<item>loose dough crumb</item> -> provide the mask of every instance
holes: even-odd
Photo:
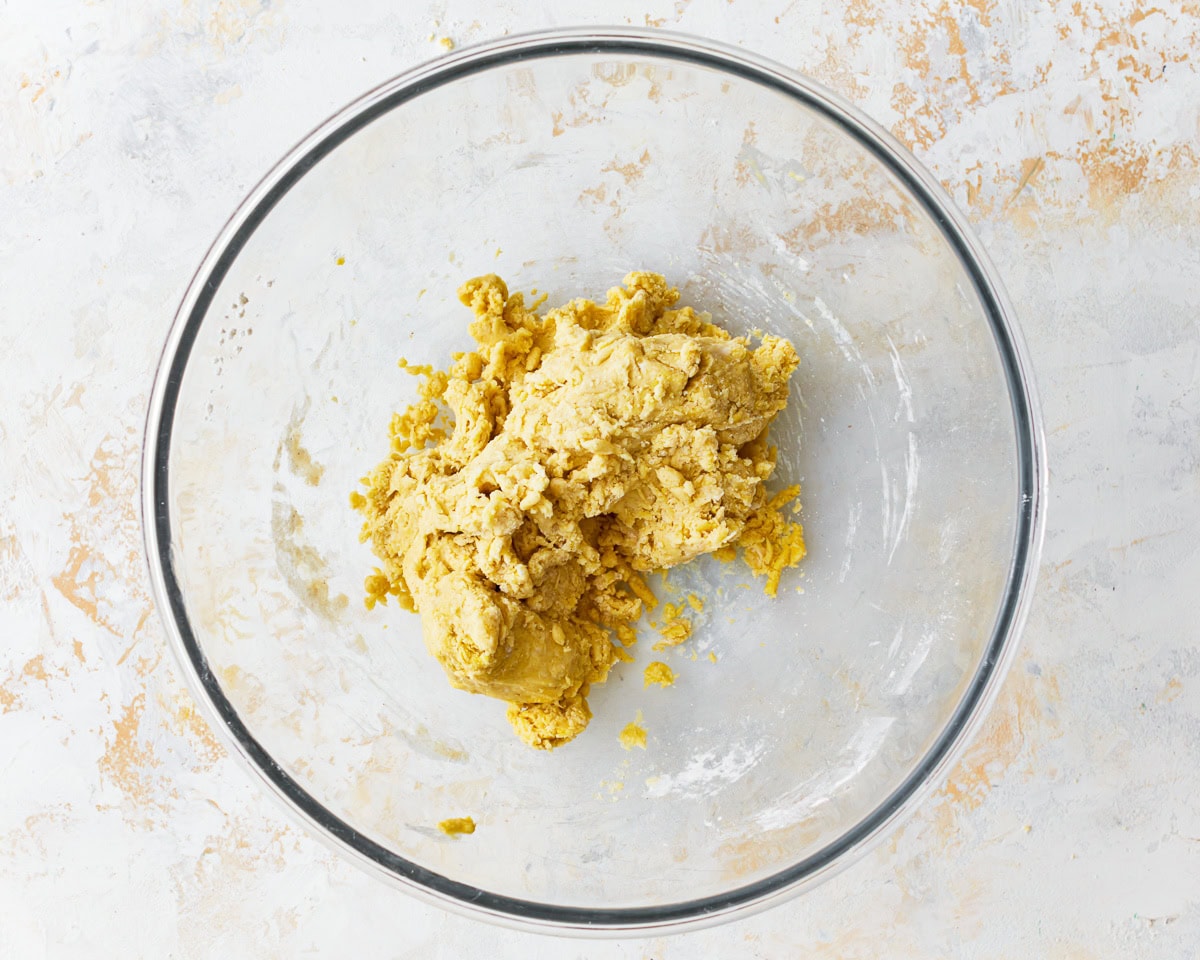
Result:
[[[631,750],[636,746],[644,750],[646,748],[647,730],[642,725],[642,713],[639,709],[636,714],[635,719],[625,726],[619,736],[620,745],[626,750]]]
[[[439,830],[448,835],[452,835],[474,834],[476,826],[472,817],[464,817],[462,818],[450,818],[442,821],[438,824]]]
[[[455,687],[509,701],[508,718],[520,738],[536,748],[553,748],[574,739],[591,718],[586,695],[622,656],[611,637],[632,646],[636,620],[658,603],[643,576],[709,553],[743,550],[752,569],[767,576],[768,593],[776,590],[780,572],[803,557],[802,529],[779,512],[795,493],[768,499],[765,487],[776,463],[766,430],[788,400],[788,379],[799,361],[790,342],[765,335],[758,346],[731,335],[689,307],[673,308],[680,294],[655,273],[634,272],[600,304],[579,298],[540,316],[494,274],[475,278],[461,286],[458,297],[476,316],[469,329],[477,349],[456,355],[446,371],[400,364],[421,379],[418,401],[391,419],[392,452],[363,482],[366,490],[351,501],[364,515],[363,539],[370,541],[381,565],[365,581],[368,607],[394,596],[404,609],[421,613],[424,641]],[[675,645],[691,635],[682,605],[666,605],[661,645]]]
[[[691,637],[693,627],[691,620],[682,616],[685,604],[665,604],[663,609],[662,620],[658,627],[662,639],[655,643],[652,648],[656,652],[681,644]]]
[[[660,661],[655,661],[648,664],[644,671],[644,687],[648,687],[654,683],[664,688],[674,684],[675,676],[669,665]]]

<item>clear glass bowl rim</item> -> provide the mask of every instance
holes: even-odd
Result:
[[[458,913],[527,931],[582,936],[663,935],[744,917],[813,886],[860,857],[944,779],[993,702],[1014,655],[1032,597],[1044,532],[1047,473],[1041,417],[1026,349],[998,275],[967,222],[933,176],[883,128],[821,85],[769,60],[712,40],[671,32],[623,27],[584,27],[515,35],[461,50],[406,71],[350,103],[304,138],[258,183],[223,227],[192,279],[176,313],[158,365],[149,402],[142,458],[142,526],[153,591],[172,649],[195,699],[230,751],[263,780],[287,811],[319,839],[414,895]],[[321,158],[379,116],[432,89],[516,61],[584,53],[657,57],[711,68],[783,93],[835,123],[891,170],[938,225],[970,276],[988,318],[1006,376],[1017,440],[1017,531],[1005,589],[995,627],[975,675],[937,741],[903,781],[864,818],[818,852],[766,878],[713,896],[652,907],[594,909],[539,903],[492,893],[430,871],[391,852],[334,815],[276,763],[244,724],[221,689],[189,621],[172,560],[168,484],[173,419],[190,351],[221,281],[244,245],[274,206]]]

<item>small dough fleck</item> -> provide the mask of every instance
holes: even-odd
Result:
[[[644,671],[644,688],[656,684],[663,688],[673,685],[675,680],[675,675],[667,663],[655,661],[648,664]]]
[[[469,817],[451,818],[441,821],[438,825],[439,830],[448,835],[453,836],[467,834],[474,834],[476,827],[473,818]]]
[[[766,431],[788,402],[788,382],[800,359],[787,339],[734,337],[689,306],[675,307],[680,293],[656,273],[633,272],[600,303],[578,298],[542,315],[494,274],[468,280],[458,297],[475,315],[469,329],[477,348],[455,355],[447,370],[400,364],[421,379],[417,401],[390,419],[391,454],[363,479],[364,491],[351,502],[366,517],[361,538],[370,542],[380,566],[365,579],[368,608],[394,597],[402,608],[421,614],[423,639],[455,688],[508,701],[508,719],[519,737],[534,748],[553,749],[575,738],[592,718],[586,697],[620,659],[613,637],[625,648],[636,642],[635,622],[658,602],[644,577],[705,554],[742,549],[752,570],[766,575],[768,593],[776,589],[780,572],[803,557],[802,527],[780,514],[785,501],[765,491],[777,458]],[[665,605],[661,645],[676,645],[691,636],[692,622],[680,614],[691,604]]]
[[[643,721],[642,713],[639,709],[636,714],[635,719],[625,726],[619,736],[619,741],[624,750],[632,750],[635,746],[646,750],[647,730],[641,725]]]
[[[656,652],[681,644],[691,637],[693,627],[691,620],[683,616],[684,604],[668,604],[664,605],[661,623],[657,626],[662,639],[655,643],[652,648]]]

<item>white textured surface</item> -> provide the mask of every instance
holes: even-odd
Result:
[[[441,49],[429,34],[463,43],[568,22],[561,3],[359,3],[351,6],[244,1],[98,4],[11,0],[0,7],[0,779],[0,951],[10,957],[809,957],[1189,957],[1200,949],[1200,639],[1194,615],[1200,521],[1200,105],[1200,8],[1187,0],[1150,4],[988,2],[687,0],[587,3],[584,22],[648,23],[736,41],[816,77],[859,104],[913,147],[975,221],[1016,301],[1041,383],[1053,481],[1043,577],[1021,656],[983,733],[946,786],[874,854],[804,898],[750,920],[677,939],[587,944],[521,936],[447,916],[380,885],[290,826],[198,720],[169,660],[145,581],[137,518],[137,473],[144,399],[172,310],[207,244],[252,182],[306,130],[361,91]]]

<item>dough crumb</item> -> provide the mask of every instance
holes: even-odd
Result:
[[[673,685],[675,680],[675,675],[667,663],[655,661],[648,664],[644,671],[644,689],[654,684],[664,688]]]
[[[643,721],[642,713],[639,709],[636,714],[635,719],[625,726],[619,736],[619,741],[624,750],[631,750],[636,746],[644,750],[646,748],[647,730],[641,725]]]
[[[600,303],[578,298],[539,315],[536,306],[493,274],[469,279],[457,293],[475,318],[468,328],[476,348],[456,354],[445,370],[400,361],[400,367],[419,379],[417,401],[391,416],[389,455],[366,478],[351,504],[364,515],[362,534],[380,561],[364,583],[368,608],[395,598],[402,609],[420,613],[424,643],[456,688],[508,701],[508,719],[520,739],[538,749],[556,748],[576,737],[592,718],[586,697],[637,640],[634,623],[659,604],[645,577],[706,554],[742,548],[752,569],[766,576],[769,593],[777,589],[780,572],[803,556],[803,534],[779,512],[795,495],[769,497],[765,486],[775,470],[776,450],[766,442],[769,425],[788,402],[788,380],[800,361],[792,345],[780,337],[736,338],[690,307],[676,307],[680,293],[658,274],[634,271]],[[683,643],[693,630],[683,611],[703,609],[698,597],[665,605],[655,650]]]
[[[679,645],[689,639],[693,629],[691,620],[682,616],[685,604],[668,604],[663,607],[662,620],[658,627],[662,639],[655,643],[652,648],[656,652]]]
[[[476,826],[473,818],[469,817],[451,818],[441,821],[438,825],[439,830],[445,834],[453,836],[467,834],[474,834]]]
[[[715,652],[711,651],[708,654],[708,658],[710,662],[714,663],[714,664],[718,662],[718,658]]]

